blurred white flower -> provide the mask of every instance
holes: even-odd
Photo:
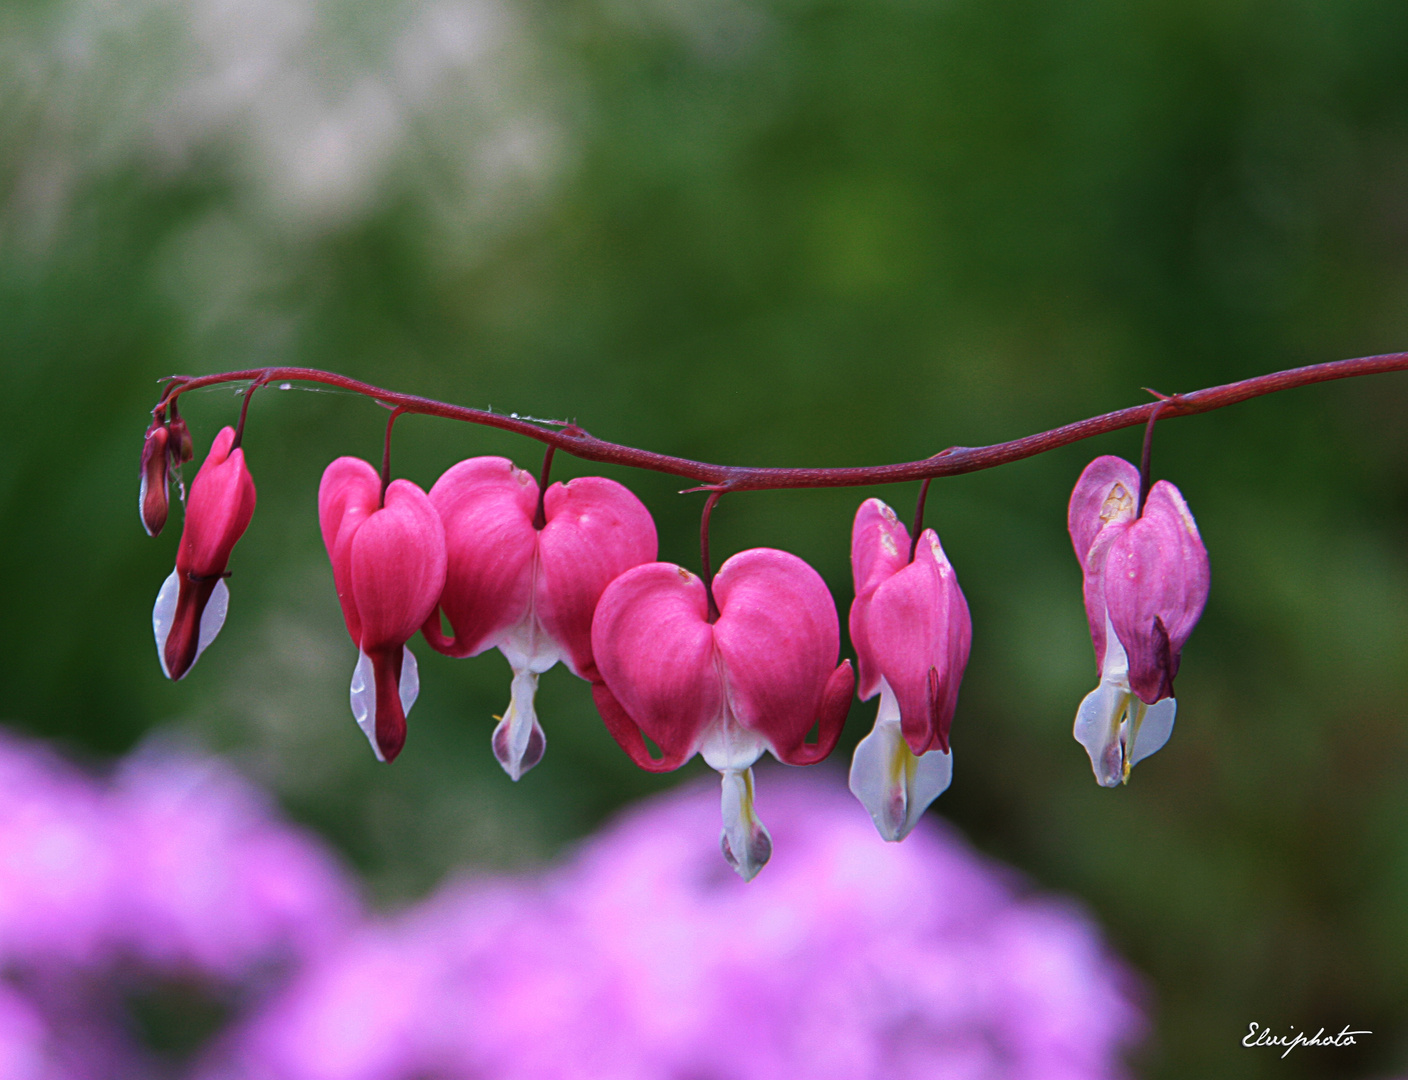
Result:
[[[135,167],[153,169],[166,178],[186,171],[231,186],[235,205],[264,227],[295,236],[345,225],[395,191],[420,197],[445,228],[496,238],[539,203],[568,158],[551,69],[526,14],[503,0],[451,0],[351,4],[320,0],[129,0],[68,0],[44,19],[0,18],[1,104],[0,148],[20,164],[6,222],[33,242],[50,236],[81,185],[95,176]]]

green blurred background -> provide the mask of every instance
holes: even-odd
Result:
[[[738,464],[875,464],[1008,439],[1146,399],[1295,365],[1408,348],[1408,11],[1402,0],[579,0],[247,0],[25,0],[0,6],[0,520],[0,719],[101,762],[161,728],[227,752],[342,848],[382,904],[420,896],[456,866],[515,867],[547,859],[626,801],[678,781],[635,771],[595,717],[585,685],[556,668],[539,694],[550,749],[543,764],[514,786],[489,755],[490,716],[507,705],[508,668],[497,654],[453,662],[419,646],[424,688],[401,760],[378,767],[347,711],[354,652],[342,626],[315,517],[316,481],[333,456],[378,453],[384,413],[351,395],[266,390],[253,400],[245,444],[260,507],[232,562],[232,610],[223,636],[179,686],[162,679],[150,635],[150,605],[173,560],[180,517],[155,541],[136,518],[137,456],[159,376],[273,364],[313,365],[457,403],[577,421],[602,437],[689,457]],[[1377,1077],[1408,1067],[1408,613],[1408,375],[1290,392],[1160,427],[1154,469],[1185,492],[1212,556],[1212,599],[1183,659],[1176,735],[1121,791],[1098,790],[1070,724],[1096,674],[1063,517],[1071,484],[1093,454],[1138,455],[1135,431],[936,485],[929,506],[971,605],[976,637],[954,729],[955,782],[936,808],[1040,886],[1076,894],[1143,974],[1156,1028],[1135,1066],[1146,1078]],[[869,494],[911,513],[913,487],[742,495],[720,504],[713,536],[718,555],[763,544],[795,551],[822,571],[845,614],[850,516]],[[501,452],[536,470],[536,444],[440,420],[399,424],[395,471],[426,486],[460,457]],[[617,473],[655,512],[663,557],[696,568],[699,497],[667,477]],[[1372,1029],[1356,1049],[1278,1052],[1239,1045],[1250,1021],[1275,1028]],[[182,399],[201,454],[240,403],[229,387]],[[842,752],[869,727],[874,705],[854,706]],[[596,471],[559,455],[558,478]]]

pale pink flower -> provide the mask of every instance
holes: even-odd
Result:
[[[923,530],[910,559],[911,543],[907,529],[881,499],[869,499],[860,506],[853,525],[852,560],[855,594],[850,613],[850,635],[857,652],[859,697],[864,701],[880,693],[881,700],[873,731],[857,745],[850,773],[850,789],[869,811],[882,837],[897,842],[909,833],[929,805],[949,786],[953,767],[948,738],[960,684],[969,655],[972,634],[969,610],[953,569],[933,529]]]
[[[1140,513],[1140,471],[1123,459],[1107,455],[1095,459],[1081,474],[1071,498],[1067,525],[1083,572],[1085,604],[1100,673],[1100,685],[1082,701],[1075,723],[1075,737],[1088,751],[1098,783],[1110,787],[1127,781],[1132,766],[1161,748],[1170,736],[1176,712],[1173,685],[1183,647],[1202,613],[1209,590],[1209,562],[1194,520],[1178,489],[1164,480],[1154,484]]]

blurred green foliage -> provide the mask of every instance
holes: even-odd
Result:
[[[1408,9],[1395,0],[944,0],[583,0],[577,3],[127,4],[42,0],[0,11],[0,598],[2,719],[100,758],[170,726],[231,754],[340,845],[384,902],[419,894],[456,866],[531,863],[587,832],[622,802],[675,781],[636,772],[596,720],[585,686],[558,669],[542,680],[547,759],[516,786],[500,775],[486,742],[509,689],[503,660],[450,661],[420,647],[424,689],[397,765],[377,766],[346,712],[352,662],[318,536],[314,492],[334,455],[377,455],[384,414],[356,397],[266,389],[253,401],[245,443],[260,507],[235,556],[227,629],[186,682],[167,684],[152,653],[149,606],[173,559],[180,515],[156,542],[136,520],[136,459],[159,376],[274,363],[316,366],[464,404],[578,421],[600,436],[684,456],[740,464],[876,464],[1007,439],[1143,400],[1143,385],[1176,392],[1285,367],[1408,347]],[[1184,657],[1176,735],[1121,791],[1098,790],[1070,730],[1076,705],[1097,680],[1063,517],[1071,483],[1094,453],[1138,454],[1134,431],[935,486],[929,506],[974,612],[974,650],[954,729],[955,783],[936,808],[1041,885],[1080,895],[1146,977],[1157,1028],[1138,1067],[1154,1078],[1366,1077],[1408,1067],[1408,612],[1408,378],[1383,377],[1288,393],[1160,427],[1154,469],[1185,492],[1212,555],[1213,597]],[[717,553],[766,544],[796,551],[824,573],[845,615],[849,521],[861,498],[879,493],[908,515],[913,489],[734,495],[714,515]],[[460,457],[497,452],[536,468],[539,448],[497,433],[414,418],[398,425],[395,471],[425,485]],[[657,514],[663,557],[696,567],[698,497],[668,478],[619,473]],[[1251,1051],[1239,1043],[1250,1024],[1373,1030],[1354,1050]],[[238,407],[229,388],[183,400],[200,453]],[[868,728],[873,706],[855,706],[843,751]],[[559,478],[593,471],[560,455]]]

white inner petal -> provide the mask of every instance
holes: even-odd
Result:
[[[167,642],[172,629],[180,591],[179,571],[173,570],[161,587],[153,611],[153,628],[159,660],[163,673],[171,679],[165,656]],[[201,618],[196,652],[187,673],[218,634],[226,619],[229,601],[229,590],[223,579],[216,583]]]
[[[770,835],[756,815],[754,805],[753,775],[751,769],[731,770],[722,772],[722,828],[720,843],[724,857],[745,881],[751,881],[771,857],[772,844]]]
[[[912,753],[903,737],[897,700],[887,680],[880,681],[881,700],[874,729],[857,744],[849,776],[850,789],[869,812],[881,836],[888,841],[901,841],[916,825],[929,805],[950,785],[952,774],[952,755],[935,750],[917,756]]]
[[[531,616],[511,631],[497,647],[514,670],[523,670],[538,674],[544,673],[561,660],[565,660],[565,654],[555,641],[546,636]]]
[[[1103,786],[1114,787],[1127,780],[1131,767],[1161,748],[1171,735],[1177,704],[1171,697],[1147,707],[1129,688],[1127,655],[1115,632],[1107,611],[1105,619],[1106,649],[1100,684],[1082,702],[1075,721],[1074,737],[1087,749],[1097,781]]]
[[[909,834],[917,824],[930,804],[949,787],[952,779],[953,753],[932,749],[919,756],[914,756],[901,736],[901,745],[907,758],[906,780],[908,812],[900,839]]]
[[[534,699],[540,675],[535,671],[515,667],[511,688],[510,705],[494,731],[491,742],[495,756],[511,779],[515,781],[540,761],[545,749],[545,735],[536,716]]]
[[[1082,701],[1075,721],[1074,737],[1087,749],[1097,781],[1103,786],[1114,787],[1127,780],[1130,768],[1162,747],[1170,737],[1176,712],[1176,701],[1170,697],[1147,707],[1129,688],[1127,654],[1115,633],[1107,611],[1106,616],[1106,654],[1099,686]]]
[[[402,706],[403,714],[408,716],[410,711],[418,696],[419,686],[418,663],[408,647],[403,647],[403,654],[402,667],[399,684],[399,694]]]
[[[547,671],[560,660],[564,661],[568,658],[560,645],[545,632],[536,616],[536,603],[541,564],[540,551],[534,550],[529,605],[522,619],[496,644],[515,672],[524,671],[540,674]]]
[[[1105,621],[1106,653],[1101,675],[1102,682],[1108,679],[1123,683],[1127,688],[1128,684],[1128,663],[1126,651],[1115,632],[1107,609]]]
[[[166,645],[174,620],[175,611],[179,594],[179,582],[178,571],[173,570],[160,588],[153,611],[153,628],[159,660],[163,673],[167,678],[171,678],[165,658]]]
[[[197,650],[192,666],[217,635],[223,626],[228,612],[229,592],[225,579],[221,579],[216,584],[201,617]]]
[[[1127,686],[1103,678],[1097,688],[1084,698],[1079,708],[1074,727],[1074,737],[1088,752],[1097,782],[1106,787],[1118,786],[1123,778],[1123,749],[1121,743],[1121,718],[1125,711],[1130,694]]]
[[[1176,712],[1176,698],[1165,698],[1145,708],[1144,715],[1126,751],[1129,765],[1132,766],[1151,755],[1164,746],[1171,734]]]
[[[372,662],[366,654],[359,649],[358,659],[352,678],[350,688],[350,701],[352,712],[357,724],[369,741],[378,761],[385,761],[377,742],[375,734],[375,677]]]
[[[709,766],[719,772],[748,770],[768,747],[763,736],[744,727],[735,717],[731,707],[728,682],[721,672],[723,696],[722,712],[706,730],[700,742],[699,752]]]
[[[369,656],[359,648],[358,660],[350,683],[350,703],[354,719],[368,740],[378,761],[385,761],[376,738],[376,698],[375,669]],[[418,696],[419,688],[418,664],[409,648],[403,646],[402,668],[399,683],[399,693],[403,714],[408,715]]]

